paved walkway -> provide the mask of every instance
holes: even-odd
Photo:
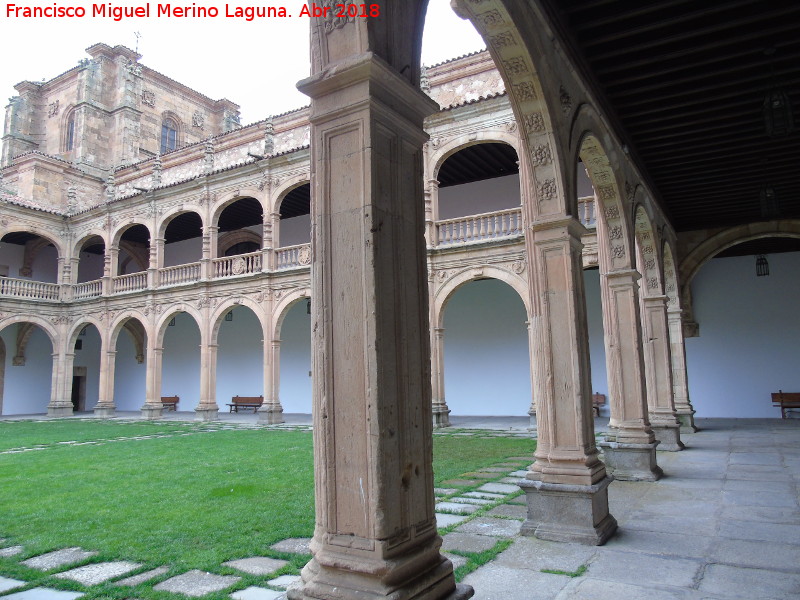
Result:
[[[471,571],[462,581],[474,587],[476,600],[587,599],[700,599],[746,598],[750,600],[800,598],[800,420],[699,420],[702,431],[684,438],[688,450],[677,453],[659,452],[658,459],[667,476],[657,483],[614,482],[609,489],[610,510],[620,523],[619,533],[603,547],[589,547],[521,537],[518,533],[526,510],[514,480],[523,474],[529,457],[512,457],[446,483],[437,490],[437,516],[443,537],[443,550],[461,571]],[[195,571],[167,575],[169,566],[142,572],[143,567],[122,557],[112,562],[91,562],[96,549],[68,548],[25,559],[21,564],[76,583],[86,593],[95,585],[110,581],[121,587],[139,585],[192,598],[223,590],[235,600],[279,600],[298,576],[285,573],[286,562],[269,556],[249,557],[221,565],[224,574]],[[84,593],[33,587],[24,580],[0,577],[0,600],[73,600]],[[455,425],[471,427],[460,435],[525,435],[528,419],[453,419]],[[271,551],[308,554],[307,538],[280,541]],[[16,555],[25,556],[24,547],[0,538],[0,557],[13,561]],[[260,577],[258,584],[243,589],[240,580],[246,575]],[[308,417],[296,417],[293,425],[308,425]],[[487,551],[495,557],[484,565]]]

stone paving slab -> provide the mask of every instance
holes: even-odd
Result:
[[[605,544],[604,548],[629,552],[640,552],[652,555],[659,555],[677,557],[686,557],[704,559],[708,556],[715,541],[713,536],[707,535],[691,535],[687,533],[667,533],[626,528],[622,526],[613,537]]]
[[[459,490],[455,488],[434,488],[434,494],[438,496],[446,496],[454,494],[458,492]]]
[[[115,582],[115,585],[127,586],[131,587],[163,575],[169,571],[169,567],[165,566],[162,566]]]
[[[691,535],[713,536],[717,534],[719,520],[715,518],[706,518],[680,517],[669,515],[665,516],[657,513],[657,507],[650,507],[654,512],[634,510],[623,519],[620,518],[620,511],[614,510],[612,505],[612,513],[623,525],[624,530],[641,530],[654,532],[673,533],[684,531],[691,532]]]
[[[253,575],[266,575],[275,572],[289,563],[288,561],[266,557],[250,557],[248,558],[234,560],[223,563],[223,566],[227,566]]]
[[[741,491],[723,491],[722,495],[724,503],[728,505],[751,506],[761,506],[791,508],[797,508],[797,496],[792,492],[779,492]]]
[[[473,480],[467,479],[455,479],[451,480],[447,480],[442,483],[449,486],[462,487],[470,487],[476,485],[481,482],[477,480],[471,479]]]
[[[569,577],[552,575],[526,569],[513,569],[496,565],[490,563],[479,568],[465,577],[462,583],[473,586],[475,593],[472,600],[552,600],[570,581]]]
[[[447,511],[458,514],[471,514],[479,510],[479,506],[472,504],[466,504],[451,502],[440,502],[435,505],[435,511]]]
[[[283,575],[274,579],[267,581],[267,584],[271,586],[285,589],[301,580],[301,577],[298,575]]]
[[[499,476],[497,473],[477,472],[467,472],[469,473],[464,473],[464,475],[473,479],[487,480],[491,479],[495,479]]]
[[[21,553],[24,549],[23,546],[10,546],[12,547],[0,548],[0,557],[6,558],[14,556]]]
[[[465,515],[456,515],[441,513],[436,513],[437,528],[443,528],[455,524],[460,523],[469,518]]]
[[[448,502],[463,504],[467,504],[484,505],[492,504],[496,502],[496,500],[491,500],[472,497],[453,497],[448,500]]]
[[[783,599],[800,596],[800,575],[757,569],[712,564],[707,567],[699,588],[701,592],[712,593],[728,598],[754,598],[754,589],[758,590],[758,599]]]
[[[495,559],[494,563],[510,568],[520,568],[538,571],[542,569],[560,570],[572,572],[589,562],[597,551],[596,547],[548,541],[532,537],[521,537],[514,540],[512,545]]]
[[[719,535],[726,538],[770,542],[781,542],[791,544],[800,544],[800,525],[794,525],[735,520],[725,520],[720,523]]]
[[[516,497],[508,499],[506,503],[518,505],[522,505],[527,506],[527,499],[525,495],[521,495]],[[612,513],[613,515],[613,510]]]
[[[723,506],[721,514],[721,519],[744,520],[774,523],[800,524],[800,511],[794,510],[789,508],[759,507]]]
[[[471,492],[463,493],[463,497],[479,498],[483,499],[494,500],[498,500],[503,498],[507,495],[503,494],[484,492],[478,492],[475,491]]]
[[[712,561],[719,563],[724,563],[737,566],[763,568],[777,570],[785,570],[796,572],[798,564],[800,564],[800,546],[780,543],[772,543],[766,544],[762,542],[741,540],[730,540],[722,539],[712,554]]]
[[[86,551],[78,547],[72,547],[59,550],[33,557],[21,562],[25,566],[35,569],[45,571],[57,568],[65,565],[82,561],[97,554],[97,551]]]
[[[483,491],[488,492],[508,494],[513,493],[520,491],[519,486],[511,484],[505,483],[486,483],[478,488],[478,491]]]
[[[311,553],[309,545],[310,545],[311,538],[288,538],[272,545],[269,547],[275,551],[298,554],[309,554]]]
[[[670,587],[642,586],[618,582],[601,580],[588,577],[582,577],[572,580],[554,599],[559,600],[620,600],[624,599],[671,600],[713,600],[706,595],[699,595],[693,591]]]
[[[192,570],[164,581],[153,587],[154,591],[166,591],[194,597],[198,597],[227,588],[238,582],[242,578],[234,576],[224,576],[196,570]]]
[[[467,563],[468,559],[465,557],[447,552],[443,552],[442,555],[451,561],[453,565],[454,570]]]
[[[528,470],[517,470],[510,473],[509,472],[509,476],[514,477],[523,478],[528,474]]]
[[[446,551],[451,550],[474,553],[481,552],[491,549],[497,542],[501,538],[466,533],[454,532],[448,534],[443,537],[442,549]]]
[[[235,600],[282,600],[286,597],[285,592],[280,592],[264,588],[252,586],[240,591],[235,592],[230,596]]]
[[[486,513],[486,516],[494,517],[498,516],[503,517],[509,517],[515,519],[523,520],[527,518],[527,507],[520,505],[503,504],[493,508]]]
[[[505,467],[488,467],[480,469],[481,472],[494,473],[507,473],[509,472],[509,468]]]
[[[518,484],[520,477],[514,477],[508,476],[510,477],[504,477],[498,480],[498,483],[516,485],[514,486],[519,487]]]
[[[47,588],[43,588],[39,587],[5,596],[3,596],[3,600],[72,600],[84,596],[83,593],[63,591]]]
[[[56,574],[55,577],[63,579],[69,579],[88,586],[95,585],[126,574],[141,567],[140,563],[125,561],[114,561],[87,565]]]
[[[521,522],[516,520],[494,518],[488,517],[480,517],[469,521],[456,528],[456,531],[466,533],[472,533],[485,536],[508,537],[512,537],[520,533]]]
[[[0,576],[0,593],[19,587],[23,586],[27,584],[27,582],[3,577]]]
[[[655,556],[642,553],[615,551],[609,548],[604,548],[592,561],[589,565],[587,573],[592,578],[631,584],[635,585],[647,581],[648,585],[664,585],[690,588],[703,566],[703,562],[693,560],[668,557]]]

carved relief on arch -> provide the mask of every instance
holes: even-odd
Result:
[[[642,277],[642,289],[644,295],[659,295],[663,292],[655,234],[652,223],[641,205],[636,208],[634,229],[642,262],[638,269]]]

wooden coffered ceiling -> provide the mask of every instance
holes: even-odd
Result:
[[[666,0],[650,1],[602,0],[542,0],[567,48],[601,100],[603,112],[614,121],[677,231],[750,223],[768,218],[761,208],[761,192],[767,185],[775,191],[780,218],[800,218],[800,10],[800,2],[769,0]],[[770,87],[786,91],[793,107],[795,131],[787,136],[770,138],[766,132],[761,106]]]

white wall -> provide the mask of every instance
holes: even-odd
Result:
[[[301,216],[284,219],[281,219],[279,225],[279,246],[283,247],[309,243],[311,234],[311,224],[310,215],[301,215]]]
[[[591,380],[592,392],[604,394],[608,398],[608,392],[607,375],[605,359],[604,334],[602,319],[602,309],[600,291],[600,278],[598,269],[584,270],[584,281],[589,339],[591,370]],[[601,409],[601,415],[608,416],[608,402]]]
[[[84,282],[96,280],[103,277],[104,263],[104,255],[100,255],[84,252],[79,253],[80,258],[78,267],[77,282]]]
[[[307,300],[301,300],[293,305],[285,316],[280,333],[281,343],[280,372],[280,399],[285,413],[310,413],[312,404],[312,380],[309,374],[311,370],[311,334],[310,329],[311,317],[307,313]]]
[[[249,308],[238,306],[232,309],[233,321],[222,321],[218,336],[217,363],[217,402],[221,412],[229,412],[228,404],[233,396],[259,396],[264,394],[263,373],[263,334],[261,325],[257,317]]]
[[[523,416],[528,414],[531,402],[531,386],[526,312],[521,298],[510,286],[497,280],[489,279],[469,283],[458,289],[447,303],[444,316],[445,338],[444,362],[445,376],[445,399],[453,415],[474,415]]]
[[[137,363],[135,346],[129,333],[124,328],[118,335],[116,348],[114,380],[114,401],[118,411],[139,411],[144,404],[146,397],[146,360],[141,363]]]
[[[172,243],[166,243],[164,249],[164,267],[186,264],[200,261],[202,257],[202,237],[197,237]]]
[[[12,278],[30,279],[36,281],[56,283],[58,271],[58,253],[54,246],[50,245],[43,248],[39,251],[32,265],[32,277],[23,277],[19,272],[24,260],[24,245],[12,244],[0,241],[0,264],[9,266],[8,276]]]
[[[515,174],[476,182],[442,188],[439,191],[439,211],[438,218],[441,220],[513,208],[521,207],[519,176]]]
[[[41,328],[36,327],[29,338],[25,351],[26,361],[25,366],[11,366],[17,351],[16,339],[20,324],[13,324],[0,332],[6,347],[5,374],[2,415],[46,413],[51,394],[52,358],[53,349],[48,336]]]
[[[193,411],[199,403],[200,397],[200,344],[201,340],[199,328],[192,316],[185,313],[177,313],[175,317],[175,325],[166,327],[163,343],[162,362],[162,384],[159,396],[171,396],[178,395],[180,399],[177,411]]]
[[[691,284],[695,318],[700,326],[700,337],[686,339],[690,399],[699,417],[780,417],[780,410],[771,406],[770,393],[780,390],[800,393],[800,312],[797,307],[800,294],[800,252],[768,255],[770,276],[756,277],[754,256],[713,259],[703,266]]]

